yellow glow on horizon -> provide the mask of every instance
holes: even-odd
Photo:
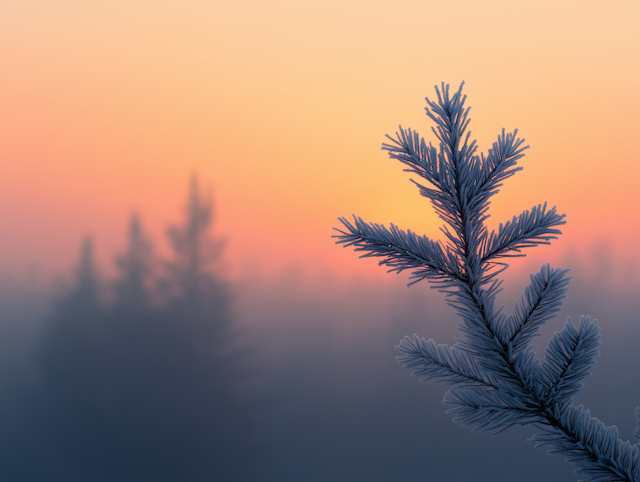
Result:
[[[425,96],[435,100],[434,86],[444,80],[455,91],[464,79],[473,135],[484,153],[504,127],[510,133],[515,127],[530,146],[520,164],[526,169],[507,181],[492,203],[490,228],[543,201],[569,216],[562,238],[550,247],[537,248],[550,256],[589,246],[603,235],[611,239],[621,258],[633,254],[640,228],[632,207],[640,204],[637,182],[639,156],[633,142],[639,126],[640,35],[635,23],[640,13],[638,2],[541,1],[533,3],[499,1],[403,2],[361,1],[185,2],[153,1],[94,3],[71,1],[6,0],[0,7],[0,56],[5,74],[0,82],[0,224],[4,245],[0,266],[21,266],[33,260],[58,271],[70,264],[84,234],[93,233],[106,265],[121,244],[129,214],[136,208],[160,245],[165,226],[178,218],[190,172],[198,171],[203,182],[213,185],[219,222],[215,229],[229,238],[228,261],[237,274],[260,264],[270,274],[293,264],[312,274],[326,269],[344,276],[387,276],[383,270],[334,245],[330,237],[339,216],[359,215],[369,222],[390,223],[439,239],[440,221],[397,162],[390,161],[379,146],[403,124],[435,143],[431,120],[424,115]]]

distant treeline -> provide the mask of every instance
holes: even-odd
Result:
[[[33,449],[40,443],[43,449],[32,452],[30,465],[26,454],[18,453],[3,463],[4,480],[116,481],[247,480],[252,458],[259,455],[252,435],[256,428],[251,406],[237,386],[247,377],[238,361],[241,349],[231,335],[230,288],[217,272],[216,263],[221,256],[222,242],[212,235],[213,207],[211,194],[202,192],[193,176],[182,223],[167,230],[172,254],[168,260],[157,259],[139,218],[134,215],[129,226],[127,249],[116,258],[117,276],[105,283],[94,262],[91,239],[85,240],[74,276],[48,318],[36,353],[42,384],[27,401]],[[34,431],[33,416],[40,421]]]
[[[391,288],[364,281],[340,287],[324,281],[312,284],[294,274],[266,279],[248,276],[231,284],[220,274],[221,242],[215,234],[212,201],[193,178],[182,220],[167,231],[171,248],[166,257],[155,256],[140,221],[134,217],[128,229],[128,243],[116,259],[116,273],[108,278],[94,264],[91,241],[84,242],[72,276],[53,304],[44,309],[40,290],[0,288],[0,480],[15,482],[155,481],[338,482],[422,482],[426,481],[561,482],[578,480],[561,457],[550,457],[525,440],[536,431],[517,426],[495,437],[455,428],[441,400],[448,387],[441,384],[419,384],[397,363],[395,345],[408,333],[433,333],[437,343],[452,343],[458,319],[439,292],[419,285],[409,288],[400,276]],[[571,268],[577,279],[559,316],[542,328],[541,347],[568,317],[588,313],[598,318],[607,329],[602,354],[577,401],[593,408],[593,415],[620,428],[621,437],[631,438],[636,421],[632,411],[640,399],[638,378],[640,329],[637,278],[622,292],[607,272],[587,276],[583,259],[575,257],[560,264]],[[510,306],[528,277],[515,274],[502,301]],[[597,256],[607,266],[614,266],[609,249]]]

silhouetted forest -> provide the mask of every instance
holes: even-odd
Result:
[[[222,242],[212,234],[213,206],[211,195],[202,192],[194,175],[181,224],[169,228],[167,233],[172,252],[168,260],[157,259],[138,215],[131,218],[126,250],[116,257],[116,279],[104,281],[95,265],[91,239],[84,241],[73,279],[45,321],[45,330],[38,345],[36,363],[42,383],[34,397],[27,401],[39,423],[30,427],[32,439],[47,446],[40,455],[49,460],[46,472],[37,457],[29,456],[33,466],[20,453],[0,464],[6,479],[111,481],[248,480],[248,462],[259,454],[253,437],[256,427],[250,402],[239,395],[238,385],[246,376],[239,361],[241,349],[231,335],[230,287],[218,274],[215,266],[222,253]]]
[[[115,257],[115,275],[108,279],[96,265],[92,240],[84,240],[71,276],[51,306],[36,284],[14,289],[0,283],[0,480],[21,482],[148,481],[347,482],[476,481],[478,472],[493,482],[576,481],[571,465],[526,441],[536,429],[517,427],[495,436],[473,432],[455,426],[441,401],[448,386],[416,383],[396,361],[394,347],[407,333],[433,337],[439,343],[452,343],[458,320],[441,295],[425,283],[406,288],[406,278],[394,276],[392,288],[362,281],[337,287],[330,279],[313,283],[292,271],[266,281],[247,276],[231,284],[220,275],[219,263],[224,255],[222,241],[216,236],[213,200],[193,178],[180,223],[166,230],[171,254],[162,260],[144,229],[143,216],[133,216],[124,232],[127,247]],[[583,259],[573,258],[559,264],[575,275],[561,313],[544,327],[538,348],[540,355],[554,331],[561,329],[567,316],[586,314],[599,318],[603,336],[600,356],[575,403],[585,403],[601,421],[618,426],[622,438],[631,438],[636,423],[632,410],[640,403],[639,352],[640,328],[637,273],[630,264],[624,286],[614,283],[612,250],[605,245],[591,255],[600,268],[590,274]],[[499,295],[509,312],[529,276],[505,271],[511,291]],[[539,264],[528,264],[526,273],[538,271]]]

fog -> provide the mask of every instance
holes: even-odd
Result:
[[[92,241],[82,241],[78,259],[54,290],[33,280],[21,283],[4,281],[0,290],[0,478],[15,481],[358,481],[576,481],[572,465],[527,441],[536,429],[518,426],[496,436],[472,432],[453,423],[442,402],[447,385],[420,382],[396,362],[394,347],[403,336],[415,334],[444,343],[453,344],[458,320],[442,296],[425,282],[406,288],[407,276],[390,275],[387,283],[353,279],[350,283],[329,276],[312,280],[291,269],[269,279],[250,273],[231,283],[214,268],[223,248],[208,232],[207,203],[192,193],[183,224],[169,230],[174,256],[169,260],[154,260],[151,240],[145,237],[142,220],[132,216],[128,232],[129,246],[116,260],[117,274],[110,280],[94,265]],[[541,356],[551,335],[562,328],[568,315],[575,323],[582,314],[599,318],[603,336],[599,360],[574,403],[583,404],[606,425],[616,425],[623,440],[631,439],[636,423],[632,410],[640,404],[640,309],[638,273],[633,265],[618,266],[607,245],[597,245],[585,260],[575,255],[560,263],[574,275],[561,313],[544,327],[536,349]],[[505,272],[505,290],[498,296],[508,312],[541,262],[524,258]]]

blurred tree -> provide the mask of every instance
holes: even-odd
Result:
[[[229,287],[218,271],[224,242],[213,235],[213,204],[211,192],[201,190],[196,174],[190,180],[189,192],[182,222],[169,228],[167,232],[173,256],[166,264],[162,286],[166,304],[162,309],[161,333],[170,343],[171,349],[166,351],[162,361],[168,382],[168,392],[163,395],[165,406],[180,407],[174,431],[183,435],[183,447],[188,450],[192,459],[190,466],[215,467],[209,474],[223,480],[246,480],[249,467],[245,462],[255,453],[252,434],[254,420],[251,405],[238,392],[237,385],[247,378],[240,364],[238,340],[232,334]]]
[[[164,313],[170,320],[179,320],[183,323],[176,335],[176,343],[185,343],[188,348],[189,355],[202,358],[225,357],[231,341],[231,315],[230,310],[231,294],[228,285],[219,273],[220,262],[224,241],[213,236],[213,203],[211,190],[202,190],[199,185],[198,177],[195,173],[190,180],[188,198],[183,212],[184,218],[179,224],[170,226],[167,233],[172,253],[170,260],[166,262],[164,276],[161,281],[161,296],[165,302]],[[229,365],[224,372],[235,378],[236,374],[232,374]],[[177,327],[167,327],[173,330]]]
[[[105,314],[105,308],[101,300],[102,290],[94,260],[92,239],[87,238],[83,243],[78,264],[74,271],[72,283],[65,287],[66,293],[59,297],[47,326],[46,341],[43,347],[43,355],[46,361],[45,369],[55,391],[78,400],[81,395],[77,392],[88,393],[81,387],[90,385],[95,374],[91,373],[89,360],[93,360],[97,354],[96,350],[102,330],[102,324]]]
[[[127,247],[115,260],[117,274],[112,286],[114,295],[111,303],[104,307],[100,301],[100,289],[89,240],[84,245],[74,284],[53,315],[42,343],[42,364],[46,387],[43,400],[49,400],[45,424],[56,443],[56,468],[47,474],[47,480],[140,481],[252,480],[250,459],[257,454],[254,435],[255,419],[249,399],[237,387],[246,377],[237,360],[251,358],[238,356],[238,344],[231,333],[230,289],[216,270],[223,244],[211,235],[213,204],[210,192],[205,195],[199,189],[197,177],[193,176],[183,223],[168,230],[172,256],[160,281],[156,280],[157,271],[151,244],[138,217],[134,215],[129,226]],[[158,303],[152,303],[155,285],[161,288]]]
[[[75,269],[72,284],[68,289],[68,294],[61,299],[62,304],[61,309],[70,309],[78,313],[84,310],[87,314],[94,315],[102,310],[100,284],[94,259],[92,238],[87,237],[82,244],[79,262]]]
[[[212,304],[224,305],[227,292],[226,288],[217,275],[215,269],[221,255],[224,244],[223,240],[214,238],[211,232],[213,223],[213,206],[211,190],[204,192],[199,188],[198,177],[195,173],[190,180],[189,196],[184,212],[185,216],[182,224],[171,226],[168,230],[168,236],[173,253],[173,260],[166,264],[168,276],[167,280],[170,291],[176,300],[197,310],[206,306],[210,308]]]
[[[115,262],[118,273],[114,285],[114,309],[132,312],[144,312],[149,310],[151,302],[151,294],[155,263],[152,245],[144,231],[138,215],[133,213],[130,223],[128,234],[128,244],[125,252],[115,258]]]
[[[43,384],[37,415],[41,422],[42,433],[38,435],[48,441],[49,451],[46,458],[55,460],[55,466],[71,459],[90,460],[95,449],[95,436],[103,422],[102,417],[106,392],[103,378],[105,371],[104,335],[105,307],[102,301],[102,287],[94,260],[92,240],[88,237],[83,243],[78,264],[74,271],[72,282],[63,287],[66,292],[59,297],[47,321],[40,347],[40,364],[42,368]],[[73,478],[82,464],[69,465],[69,470],[59,474],[51,473],[48,480],[61,480]]]

